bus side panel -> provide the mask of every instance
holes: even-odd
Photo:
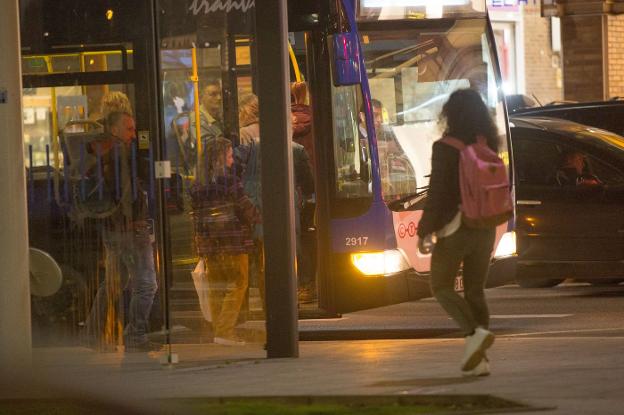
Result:
[[[425,255],[418,253],[418,240],[417,231],[419,222],[423,212],[422,210],[413,211],[393,212],[393,219],[394,227],[398,248],[402,250],[405,254],[411,267],[419,274],[428,274],[430,270],[430,263],[431,255]]]
[[[364,215],[352,218],[333,219],[331,222],[332,244],[332,251],[337,253],[369,251],[392,249],[396,248],[396,242],[392,229],[392,217],[391,213],[385,204],[380,201],[375,201]]]
[[[392,213],[382,201],[374,202],[367,213],[355,218],[332,220],[332,250],[330,258],[331,262],[332,285],[334,290],[334,312],[343,313],[366,309],[404,302],[410,300],[407,273],[389,276],[365,276],[354,266],[351,260],[351,254],[356,252],[379,251],[397,248],[393,224]]]

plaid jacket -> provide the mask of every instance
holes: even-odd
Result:
[[[241,254],[250,252],[253,248],[252,231],[255,224],[260,222],[260,213],[245,194],[239,178],[231,173],[216,178],[207,184],[195,184],[191,189],[192,205],[193,209],[191,213],[194,222],[195,240],[198,255],[231,254]]]

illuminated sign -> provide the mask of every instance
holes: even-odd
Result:
[[[396,0],[392,1],[384,0],[362,0],[361,3],[363,7],[379,8],[380,7],[402,7],[435,6],[455,6],[466,5],[470,3],[470,0]]]

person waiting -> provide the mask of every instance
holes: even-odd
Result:
[[[240,161],[243,170],[242,179],[245,192],[258,209],[262,212],[261,175],[261,141],[258,128],[258,136],[252,138],[237,148],[237,157]],[[308,155],[304,147],[296,142],[292,142],[295,190],[295,219],[297,243],[297,256],[301,258],[301,243],[300,239],[301,229],[301,222],[300,217],[303,201],[314,192],[314,180]],[[259,268],[258,273],[258,286],[263,304],[265,296],[263,261],[263,229],[261,224],[255,228],[254,237],[257,247]],[[239,117],[253,117],[258,120],[259,110],[258,99],[253,93],[241,98],[239,108]],[[241,140],[246,135],[244,130],[250,126],[241,128]]]
[[[207,142],[199,159],[198,179],[191,188],[192,210],[195,243],[198,255],[202,258],[207,270],[209,301],[213,325],[214,342],[223,345],[241,345],[245,343],[236,337],[235,328],[248,286],[248,254],[253,250],[254,244],[252,237],[253,227],[260,222],[260,213],[245,193],[239,178],[233,172],[234,156],[231,142],[223,137],[217,137]]]
[[[129,313],[123,335],[126,352],[146,352],[159,349],[160,345],[150,342],[147,336],[149,325],[149,319],[155,294],[158,288],[153,255],[153,227],[149,218],[149,210],[147,204],[147,195],[142,189],[141,181],[136,177],[132,178],[132,147],[136,139],[134,118],[129,113],[115,111],[107,114],[105,125],[106,131],[101,138],[90,143],[89,152],[100,160],[103,181],[100,199],[102,203],[115,202],[115,208],[98,220],[104,247],[105,277],[99,287],[87,321],[88,340],[91,345],[108,351],[117,344],[118,329],[123,326],[124,314],[122,292],[128,285],[130,292]]]

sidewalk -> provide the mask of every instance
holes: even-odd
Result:
[[[490,353],[492,375],[486,378],[463,378],[458,367],[463,345],[462,339],[341,341],[329,342],[301,342],[299,359],[264,359],[265,352],[260,345],[229,348],[215,345],[176,345],[174,351],[180,356],[180,363],[172,368],[161,366],[157,354],[99,354],[83,348],[35,350],[35,360],[40,368],[35,377],[39,382],[38,386],[19,387],[17,382],[0,387],[0,398],[28,398],[57,396],[54,388],[120,401],[131,401],[178,397],[276,396],[371,395],[491,395],[535,406],[557,408],[547,413],[566,414],[621,414],[624,403],[621,380],[624,376],[623,339],[605,331],[602,337],[579,337],[499,336]]]

